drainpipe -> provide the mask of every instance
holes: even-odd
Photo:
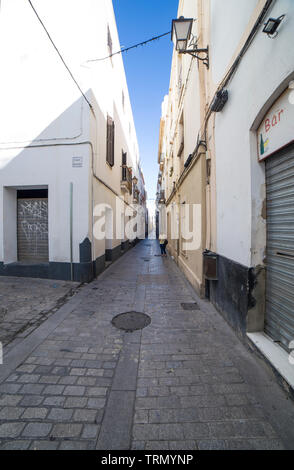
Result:
[[[70,255],[71,273],[71,281],[73,281],[73,184],[71,181],[70,186]]]

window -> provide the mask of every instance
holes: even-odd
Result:
[[[113,51],[113,50],[112,46],[113,47],[111,34],[110,31],[109,27],[108,25],[107,32],[107,43],[108,47],[109,55],[112,55]]]
[[[122,152],[122,180],[125,181],[127,180],[127,154],[126,152]]]
[[[107,140],[106,159],[107,163],[112,167],[114,164],[114,139],[115,127],[113,119],[109,116],[107,118]]]
[[[125,96],[123,90],[122,92],[122,105],[124,111],[125,109]]]

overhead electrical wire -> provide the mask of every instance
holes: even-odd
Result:
[[[27,0],[33,10],[40,23],[45,31],[49,39],[57,53],[68,72],[77,87],[84,98],[85,100],[88,104],[91,110],[93,110],[93,108],[91,104],[78,83],[70,69],[63,58],[61,54],[50,35],[48,31],[40,17],[32,3],[31,0]]]
[[[143,46],[150,42],[161,39],[161,38],[170,34],[171,34],[171,31],[170,31],[168,32],[167,32],[158,36],[151,38],[147,40],[134,45],[120,50],[120,51],[115,52],[105,57],[96,59],[90,59],[85,62],[92,62],[101,61],[105,60],[114,56],[138,47],[141,46]]]

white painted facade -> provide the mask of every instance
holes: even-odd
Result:
[[[280,26],[277,37],[272,39],[262,32],[261,27],[243,58],[234,76],[227,87],[229,94],[229,99],[223,111],[215,116],[215,126],[217,225],[217,238],[216,249],[219,254],[247,266],[255,266],[263,263],[266,243],[266,222],[261,216],[265,193],[265,172],[264,165],[258,161],[258,139],[257,130],[266,113],[274,102],[287,88],[293,76],[294,64],[294,49],[290,47],[294,25],[294,3],[290,0],[277,0],[267,16],[275,18],[286,13],[286,17]],[[242,29],[239,25],[239,35],[240,41],[246,28],[245,18],[252,24],[251,16],[256,15],[255,7],[258,2],[244,0],[238,1],[238,9],[228,4],[230,15],[225,8],[220,9],[217,0],[212,0],[211,5],[211,26],[212,30],[211,57],[211,72],[217,86],[220,78],[225,76],[228,65],[234,57],[233,44],[240,49],[239,45],[228,39],[227,32],[242,19]],[[230,61],[226,48],[230,48],[231,57]],[[213,26],[218,23],[218,30]],[[222,55],[221,46],[225,48]],[[226,0],[230,4],[237,3]],[[265,2],[259,2],[260,7]]]
[[[51,0],[47,2],[35,0],[33,4],[65,61],[91,105],[92,110],[67,71],[28,2],[24,0],[2,0],[0,12],[0,62],[1,66],[0,91],[0,260],[6,264],[17,261],[16,215],[16,190],[47,188],[49,211],[49,262],[67,263],[71,261],[70,238],[70,183],[73,183],[73,263],[80,263],[79,245],[87,238],[92,242],[92,261],[104,255],[106,248],[106,241],[93,240],[93,207],[98,203],[109,203],[115,212],[115,200],[117,195],[122,200],[123,208],[132,202],[132,195],[121,192],[122,164],[122,152],[127,152],[127,165],[132,169],[132,176],[138,176],[139,152],[128,89],[121,54],[96,63],[87,60],[108,57],[110,50],[108,43],[110,33],[113,53],[121,49],[111,0]],[[106,126],[107,116],[111,117],[115,124],[114,164],[111,168],[106,161]],[[116,248],[125,239],[123,235],[111,242],[111,249]]]

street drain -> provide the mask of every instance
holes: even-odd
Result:
[[[200,308],[198,304],[196,303],[181,303],[181,308],[182,306],[183,310],[200,310]]]
[[[124,330],[128,332],[131,332],[142,329],[148,326],[151,322],[151,318],[147,315],[143,313],[139,312],[131,311],[132,312],[127,312],[119,314],[113,318],[111,322],[116,328]]]

